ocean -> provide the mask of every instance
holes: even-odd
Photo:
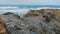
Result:
[[[26,14],[31,10],[35,10],[46,9],[52,9],[50,8],[55,9],[60,9],[60,6],[52,5],[0,5],[0,14],[7,13],[5,12],[10,12],[20,15],[18,16],[22,16]]]

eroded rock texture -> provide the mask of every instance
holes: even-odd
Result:
[[[11,34],[20,34],[18,33],[23,34],[60,34],[60,9],[42,9],[40,10],[29,10],[31,11],[26,14],[26,16],[25,14],[23,18],[15,14],[9,12],[2,15],[1,16],[3,20],[5,20],[7,27],[8,33]]]
[[[0,34],[8,34],[8,32],[6,26],[5,21],[1,19],[1,16],[0,18]]]
[[[60,34],[60,17],[59,19],[60,15],[60,10],[58,9],[44,9],[40,10],[31,10],[31,12],[30,12],[23,17],[27,18],[28,22],[29,23],[30,23],[37,28],[36,32],[38,33],[36,34]]]

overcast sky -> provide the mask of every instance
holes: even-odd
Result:
[[[0,5],[60,5],[60,0],[0,0]]]

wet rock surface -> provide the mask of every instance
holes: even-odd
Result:
[[[26,14],[23,18],[18,16],[18,15],[12,13],[8,13],[1,15],[2,19],[5,20],[9,34],[60,34],[60,10],[58,9],[44,9],[40,10],[30,10],[30,12]]]

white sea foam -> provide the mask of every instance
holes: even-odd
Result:
[[[6,13],[7,12],[11,12],[19,15],[23,15],[27,14],[30,10],[36,10],[47,9],[60,9],[60,8],[56,8],[46,7],[41,7],[35,8],[29,9],[31,8],[25,9],[21,9],[17,7],[11,7],[7,6],[7,8],[5,5],[4,7],[0,7],[0,14]],[[8,9],[9,7],[9,11]],[[6,9],[6,10],[5,11],[5,9]],[[11,9],[13,10],[10,10]]]
[[[11,9],[18,9],[18,7],[14,7],[6,6],[0,6],[0,10]]]
[[[20,13],[21,14],[25,14],[30,10],[28,9],[20,9],[17,7],[6,6],[2,6],[1,8],[0,6],[0,13],[2,14],[8,12],[16,13],[19,14]]]
[[[32,10],[36,10],[47,9],[60,9],[60,8],[56,8],[46,7],[39,7],[35,9],[30,9]]]
[[[17,14],[21,16],[22,16],[28,13],[30,11],[27,9],[19,9],[15,10],[0,10],[0,14],[5,14],[3,13],[9,12]]]

